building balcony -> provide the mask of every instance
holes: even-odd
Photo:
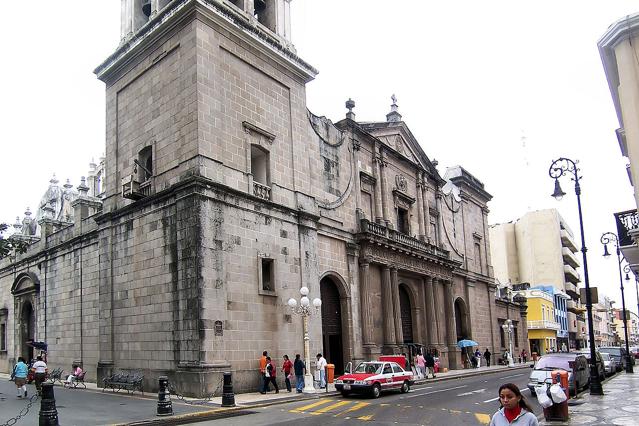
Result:
[[[566,247],[562,247],[562,254],[565,265],[566,263],[574,268],[578,268],[580,265],[578,260],[574,253],[568,248]]]
[[[580,281],[580,276],[579,274],[572,266],[568,265],[564,265],[564,273],[566,281],[574,284],[578,284]],[[566,289],[566,292],[568,292],[568,289]]]
[[[563,246],[571,250],[573,253],[578,251],[578,249],[573,239],[572,235],[569,234],[567,230],[563,229],[560,231],[561,241]]]
[[[578,287],[573,283],[567,280],[566,279],[565,286],[565,290],[568,295],[573,299],[579,299],[580,295]]]
[[[445,250],[426,242],[389,228],[384,225],[377,224],[366,219],[360,219],[360,237],[373,238],[386,240],[407,249],[436,256],[441,258],[450,259],[450,254],[448,250]]]
[[[270,200],[271,198],[271,189],[269,186],[253,181],[253,195],[259,198],[266,200]]]
[[[559,323],[554,321],[542,320],[527,320],[527,326],[529,330],[544,329],[557,331],[561,328]]]
[[[639,264],[639,248],[637,245],[636,241],[639,237],[639,216],[636,209],[627,211],[615,213],[616,224],[617,228],[617,235],[619,239],[619,247],[624,257],[631,266],[634,273],[639,272],[631,265],[635,265]]]
[[[567,310],[575,314],[581,314],[585,312],[585,308],[580,306],[579,306],[577,302],[573,300],[569,300],[568,302],[567,300]]]

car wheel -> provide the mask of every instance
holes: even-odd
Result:
[[[342,396],[344,397],[348,397],[350,394],[350,392],[348,391],[341,391]]]
[[[381,388],[379,384],[375,384],[372,389],[372,397],[375,398],[379,398],[379,397],[381,394]]]
[[[401,393],[407,393],[410,389],[410,387],[408,381],[404,381],[400,389]]]

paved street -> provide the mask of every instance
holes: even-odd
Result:
[[[137,421],[155,417],[157,404],[157,397],[150,394],[146,397],[135,395],[130,395],[81,389],[65,389],[59,386],[55,386],[56,407],[61,425],[75,425],[79,426],[100,425]],[[26,406],[28,401],[16,398],[16,389],[14,383],[3,377],[0,381],[0,424],[4,424],[11,418],[18,414],[20,410]],[[20,426],[37,425],[40,406],[39,400],[32,407],[25,418],[21,419],[16,425]],[[175,414],[183,414],[202,410],[205,408],[188,406],[174,402],[173,406]],[[35,386],[27,385],[30,398],[35,391]]]
[[[250,410],[245,414],[230,418],[197,423],[203,425],[266,425],[279,424],[304,425],[356,423],[366,422],[370,424],[387,425],[401,424],[414,425],[470,425],[489,424],[491,414],[498,408],[497,391],[500,384],[510,382],[517,384],[524,392],[524,396],[531,396],[526,386],[529,370],[522,369],[513,371],[502,371],[490,374],[416,386],[408,394],[392,393],[383,394],[378,400],[357,396],[346,398],[339,396],[317,400],[303,401]],[[541,409],[534,398],[529,399],[537,414],[541,414]]]

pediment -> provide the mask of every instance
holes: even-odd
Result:
[[[15,296],[28,293],[39,292],[40,286],[40,282],[38,278],[34,273],[30,272],[25,272],[18,275],[15,279],[11,289],[11,293]]]
[[[406,140],[399,132],[395,134],[387,135],[378,137],[384,144],[392,148],[410,161],[417,164],[418,162],[417,158],[415,154]]]

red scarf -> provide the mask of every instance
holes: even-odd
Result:
[[[521,408],[522,407],[518,406],[516,408],[512,409],[510,409],[504,408],[504,414],[509,423],[513,423],[512,422],[521,412]]]

